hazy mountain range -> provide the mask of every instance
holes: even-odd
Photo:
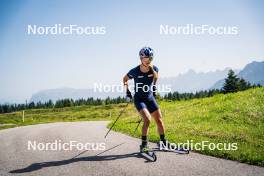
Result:
[[[177,91],[181,93],[186,92],[193,92],[201,90],[206,90],[210,88],[216,82],[221,79],[224,79],[227,75],[228,71],[232,68],[225,68],[224,70],[220,70],[207,72],[198,72],[198,73],[193,70],[192,69],[187,72],[183,74],[179,74],[178,76],[174,77],[164,78],[160,78],[159,83],[159,84],[170,85],[173,91]],[[240,71],[238,70],[234,70],[236,73]]]
[[[214,71],[203,73],[205,72],[198,72],[198,73],[193,70],[189,70],[188,72],[179,75],[175,77],[161,78],[159,80],[160,85],[164,84],[165,85],[171,85],[172,91],[185,92],[193,92],[201,90],[206,90],[216,88],[221,88],[224,82],[224,77],[225,79],[230,68],[225,68],[227,69]],[[32,95],[30,102],[32,101],[36,102],[40,101],[44,102],[50,99],[54,101],[65,98],[71,98],[75,99],[92,97],[97,98],[105,98],[108,96],[112,97],[123,96],[123,93],[110,93],[94,92],[93,89],[82,89],[64,88],[55,89],[45,90],[38,92]],[[262,62],[253,62],[248,64],[241,70],[234,70],[236,74],[253,84],[260,84],[264,85],[264,61]]]
[[[38,101],[45,102],[51,99],[53,101],[55,101],[59,99],[70,98],[74,99],[74,100],[83,98],[86,99],[91,97],[95,98],[99,98],[103,99],[108,97],[114,97],[123,96],[123,94],[121,93],[103,92],[95,91],[91,88],[92,89],[83,89],[65,88],[60,88],[56,89],[52,89],[40,91],[32,95],[30,102],[34,101],[35,102],[40,102]]]

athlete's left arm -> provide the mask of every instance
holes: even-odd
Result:
[[[154,71],[153,72],[154,75],[153,84],[156,85],[158,78],[158,72]]]
[[[155,87],[158,79],[158,72],[154,69],[153,65],[150,65],[150,69],[152,70],[153,76],[153,84]]]

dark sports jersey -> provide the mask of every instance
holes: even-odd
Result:
[[[152,89],[152,85],[154,77],[154,75],[152,71],[151,70],[145,73],[140,70],[140,66],[138,66],[130,70],[127,74],[127,75],[131,80],[133,77],[134,81],[134,83],[135,89],[134,87],[135,95],[133,96],[138,97],[144,98],[146,97],[153,96]],[[157,67],[155,66],[153,66],[153,69],[157,72],[159,71]]]

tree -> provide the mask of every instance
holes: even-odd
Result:
[[[240,79],[236,76],[238,75],[235,75],[234,71],[231,69],[230,71],[229,69],[228,76],[225,80],[225,83],[223,87],[223,91],[224,93],[237,92],[239,89],[239,83]]]
[[[239,91],[241,91],[249,89],[251,86],[252,85],[248,82],[246,82],[242,77],[239,81]]]

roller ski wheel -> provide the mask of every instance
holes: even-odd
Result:
[[[144,146],[140,145],[140,153],[143,157],[152,162],[154,162],[158,159],[157,158],[155,151],[154,151],[147,146]]]

